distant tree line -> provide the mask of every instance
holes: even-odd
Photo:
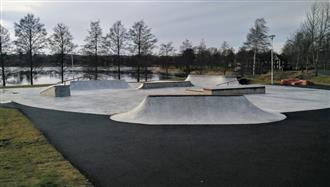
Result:
[[[177,51],[171,42],[162,43],[156,47],[157,39],[150,28],[143,20],[135,22],[128,30],[120,21],[115,22],[105,33],[100,25],[100,21],[92,21],[83,45],[79,46],[73,43],[73,37],[68,26],[59,22],[53,29],[49,36],[40,19],[32,14],[28,14],[14,24],[15,32],[15,40],[11,42],[9,32],[4,26],[0,24],[0,57],[2,81],[3,86],[6,86],[6,66],[28,66],[30,70],[30,82],[33,86],[33,77],[37,72],[36,67],[55,64],[52,61],[59,62],[54,65],[60,68],[61,79],[64,83],[64,67],[70,64],[70,56],[75,58],[75,65],[86,66],[90,67],[94,75],[94,79],[98,79],[99,66],[117,66],[118,79],[120,79],[121,65],[136,67],[137,82],[141,79],[140,75],[143,71],[147,81],[147,66],[159,66],[164,68],[167,77],[171,66],[181,69],[188,75],[192,70],[202,74],[205,69],[219,68],[225,74],[229,71],[242,75],[249,74],[253,75],[268,72],[270,68],[270,56],[271,44],[267,24],[265,18],[257,18],[247,34],[246,42],[236,51],[225,40],[219,48],[207,47],[203,39],[196,47],[188,39],[184,40]],[[330,13],[329,2],[314,3],[307,15],[306,19],[299,30],[290,37],[283,48],[282,54],[275,54],[278,69],[283,70],[289,69],[302,70],[315,69],[315,76],[321,63],[326,69],[329,63],[330,47]]]
[[[328,69],[330,57],[330,2],[315,2],[312,6],[308,12],[307,12],[305,20],[300,27],[287,41],[283,49],[283,54],[292,64],[295,70],[304,70],[308,71],[309,69],[313,68],[316,76],[318,75],[318,71],[321,65],[324,69]]]

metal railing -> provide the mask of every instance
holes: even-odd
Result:
[[[234,82],[238,82],[238,80],[233,80],[229,81],[215,85],[218,86],[226,84],[229,85],[229,83]]]

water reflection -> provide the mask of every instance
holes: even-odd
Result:
[[[45,67],[41,68],[36,68],[33,74],[34,84],[53,84],[61,82],[61,74],[59,68],[53,67]],[[7,85],[30,85],[30,73],[29,68],[25,67],[21,68],[15,67],[6,67],[6,79]],[[93,69],[89,68],[81,67],[75,67],[71,68],[66,68],[64,71],[64,80],[89,80],[94,79],[95,75]],[[103,80],[112,80],[117,79],[118,75],[117,76],[116,68],[100,68],[97,75],[98,79]],[[136,82],[137,76],[135,69],[130,67],[121,67],[121,79],[130,82]],[[148,81],[153,80],[160,80],[164,78],[159,74],[153,74],[152,67],[148,69],[147,75]],[[142,81],[145,77],[145,73],[143,70],[140,75]]]

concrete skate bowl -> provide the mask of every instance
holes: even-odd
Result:
[[[254,124],[274,122],[282,120],[287,117],[283,114],[264,111],[253,104],[244,96],[221,96],[199,95],[149,95],[136,107],[130,111],[123,113],[115,114],[110,117],[112,120],[124,122],[144,124],[155,125],[214,125],[246,124]]]
[[[129,86],[127,82],[123,80],[88,80],[86,81],[72,81],[70,82],[70,86],[71,90],[76,90],[80,91],[84,90],[88,90],[107,89],[124,89],[129,88]]]
[[[211,88],[225,86],[235,86],[240,85],[237,79],[237,78],[230,77],[226,77],[221,75],[188,75],[188,76],[185,81],[190,81],[194,86],[206,88]]]

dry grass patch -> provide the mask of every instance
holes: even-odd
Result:
[[[84,176],[67,161],[63,158],[64,157],[51,146],[40,132],[34,128],[30,121],[22,114],[18,111],[14,109],[8,109],[0,108],[0,182],[1,186],[48,186],[52,187],[57,186],[91,186]]]

